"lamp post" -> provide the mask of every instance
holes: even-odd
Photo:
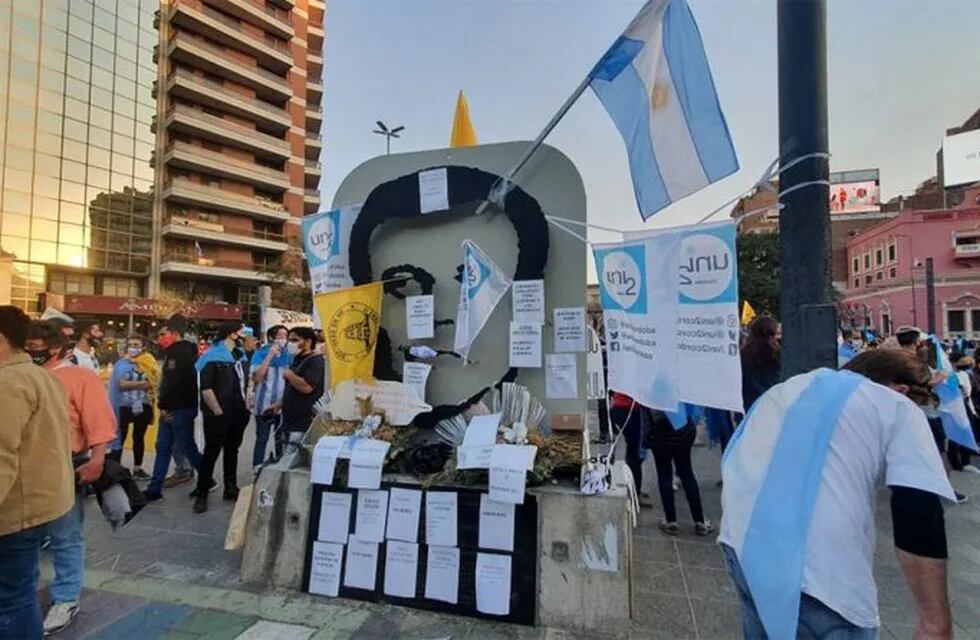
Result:
[[[401,133],[405,128],[404,126],[400,126],[390,129],[382,121],[378,120],[376,123],[378,128],[372,132],[379,135],[385,136],[386,140],[386,155],[390,155],[391,138],[399,138]]]

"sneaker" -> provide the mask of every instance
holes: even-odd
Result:
[[[674,492],[678,491],[681,485],[680,481],[678,477],[674,476],[672,482],[672,487]]]
[[[193,508],[193,512],[199,514],[205,513],[208,509],[208,501],[207,494],[195,497]]]
[[[962,470],[965,472],[976,474],[980,474],[980,468],[979,468],[972,464],[969,464],[964,466]]]
[[[182,472],[180,473],[176,473],[164,479],[163,484],[163,488],[170,488],[191,482],[194,478],[194,472]]]
[[[43,623],[43,630],[45,636],[51,635],[60,632],[69,626],[78,612],[79,608],[77,602],[65,602],[61,603],[55,603],[48,611]]]
[[[240,491],[238,487],[234,485],[226,485],[223,492],[223,500],[233,502],[237,500]]]
[[[662,532],[668,535],[674,536],[678,535],[679,531],[678,526],[676,522],[668,522],[665,520],[661,520],[658,526]]]
[[[207,493],[214,491],[217,486],[217,482],[212,478],[209,482]],[[199,489],[195,488],[189,495],[190,498],[198,498],[200,495]]]
[[[707,536],[712,533],[715,529],[713,525],[708,519],[703,522],[695,523],[694,528],[694,532],[696,536],[703,537]]]
[[[162,501],[164,498],[162,493],[151,493],[144,490],[143,495],[147,503]]]
[[[649,493],[643,492],[639,494],[638,500],[641,507],[646,508],[650,508],[654,507],[654,503],[652,497]]]
[[[953,491],[955,495],[957,504],[964,504],[969,501],[969,497],[957,491]]]
[[[137,467],[133,472],[133,477],[138,480],[150,480],[151,476],[145,472],[142,468]]]

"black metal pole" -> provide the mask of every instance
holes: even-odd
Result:
[[[797,189],[779,200],[785,205],[780,214],[781,310],[783,345],[782,374],[784,378],[822,366],[836,367],[837,311],[832,302],[830,215],[829,210],[829,185],[815,184]],[[806,155],[828,152],[826,17],[826,0],[779,0],[777,12],[778,36],[779,132],[781,165]],[[829,179],[829,164],[826,157],[807,159],[780,174],[780,193],[800,184]]]
[[[936,335],[935,291],[934,274],[933,258],[928,256],[925,260],[926,282],[927,327],[928,334]]]

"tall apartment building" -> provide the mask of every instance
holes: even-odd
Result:
[[[37,313],[40,292],[66,297],[75,316],[139,313],[163,291],[192,301],[201,320],[238,316],[254,322],[257,286],[283,271],[301,216],[318,209],[324,3],[317,0],[0,0],[0,305],[10,302]]]

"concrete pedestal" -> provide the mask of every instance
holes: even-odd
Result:
[[[537,625],[574,630],[627,630],[632,611],[632,524],[628,510],[628,497],[623,487],[615,486],[602,496],[582,496],[575,486],[550,485],[531,489],[538,502],[538,510]],[[284,469],[267,466],[256,481],[247,526],[241,571],[243,582],[303,591],[303,572],[312,492],[309,469]]]

